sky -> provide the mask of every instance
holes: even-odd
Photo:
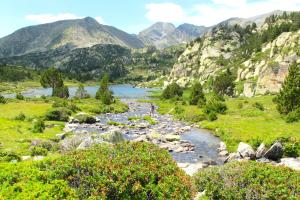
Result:
[[[58,20],[83,18],[89,16],[95,18],[99,23],[114,26],[129,33],[138,33],[152,24],[159,21],[164,22],[170,22],[176,25],[184,23],[189,23],[197,25],[211,26],[232,17],[239,17],[246,18],[270,12],[275,10],[300,11],[300,0],[164,0],[71,0],[1,0],[0,13],[0,37],[4,37],[20,28],[32,25],[53,22]]]

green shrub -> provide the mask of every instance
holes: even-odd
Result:
[[[81,123],[92,124],[96,122],[96,118],[92,116],[85,114],[79,114],[81,115],[76,115],[74,118],[78,120],[80,124]]]
[[[288,143],[284,144],[284,156],[287,157],[297,157],[299,156],[300,144],[298,143]]]
[[[191,91],[192,89],[189,99],[190,105],[198,105],[200,107],[204,106],[206,102],[206,99],[204,95],[202,85],[198,82],[197,82],[192,86]]]
[[[34,119],[32,132],[35,133],[43,133],[45,129],[45,125],[43,119],[36,119],[35,121]]]
[[[53,108],[63,107],[67,107],[68,105],[68,104],[67,100],[63,99],[55,99],[55,100],[52,105]]]
[[[107,74],[105,74],[102,79],[100,85],[99,89],[96,93],[96,97],[94,98],[101,100],[103,104],[108,105],[109,105],[114,102],[114,99],[112,91],[109,90],[109,75]]]
[[[21,161],[21,157],[17,154],[13,152],[0,152],[0,162],[6,162],[17,161]]]
[[[41,161],[33,163],[29,162],[25,162],[16,164],[0,164],[0,193],[4,199],[111,199],[172,199],[176,200],[187,199],[191,199],[194,195],[191,178],[181,171],[168,152],[160,149],[156,145],[145,143],[121,143],[116,145],[106,145],[96,146],[87,150],[70,152],[55,159]]]
[[[21,112],[20,114],[19,112],[19,115],[15,117],[15,121],[16,120],[24,121],[26,118],[25,114]]]
[[[144,115],[143,120],[147,121],[150,125],[155,125],[156,123],[156,121],[150,116],[145,116]]]
[[[214,121],[218,119],[217,114],[214,112],[209,112],[207,116],[207,120],[210,121]]]
[[[243,103],[241,102],[239,103],[238,103],[237,107],[238,109],[242,109],[243,107]]]
[[[66,180],[51,180],[48,177],[51,172],[49,172],[35,165],[30,162],[22,162],[16,164],[4,163],[0,164],[0,199],[14,200],[33,199],[42,199],[55,200],[60,199],[73,200],[78,198],[75,194],[74,189],[70,188]]]
[[[225,114],[225,113],[227,109],[227,107],[225,103],[212,99],[206,104],[206,106],[204,108],[204,113],[208,114],[214,112],[212,113],[224,114]]]
[[[54,108],[47,112],[45,116],[46,120],[59,121],[68,121],[70,116],[71,116],[72,112],[72,111],[66,108]]]
[[[260,102],[255,102],[252,106],[262,111],[264,111],[264,107],[263,104],[259,103]]]
[[[24,96],[20,93],[17,93],[16,95],[16,99],[20,100],[24,100]]]
[[[42,147],[35,146],[31,148],[30,151],[31,156],[47,156],[48,152],[48,150]]]
[[[172,83],[166,87],[163,91],[162,96],[164,99],[168,99],[182,97],[183,93],[183,89],[176,83],[174,82]]]
[[[278,167],[267,164],[249,161],[250,162],[238,162],[230,163],[220,167],[213,167],[205,169],[195,175],[195,180],[196,186],[199,191],[206,191],[206,195],[211,199],[222,199],[226,200],[243,199],[247,200],[258,199],[300,199],[300,188],[299,181],[300,173],[284,167]]]
[[[298,122],[300,119],[300,108],[297,109],[287,114],[286,119],[285,119],[287,123],[289,123]]]
[[[4,96],[0,95],[0,104],[5,104],[6,102],[6,98],[5,100]]]

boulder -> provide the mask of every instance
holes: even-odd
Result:
[[[230,153],[228,157],[225,159],[224,163],[226,163],[238,160],[242,159],[241,155],[238,153]]]
[[[164,138],[167,139],[165,140],[169,142],[178,141],[180,140],[180,136],[179,135],[175,135],[167,134],[169,135],[165,135]]]
[[[251,157],[249,158],[253,159],[255,158],[255,152],[251,146],[245,143],[241,142],[240,141],[237,151],[243,158],[247,157]]]
[[[31,157],[32,156],[22,156],[21,159],[23,161],[29,160]]]
[[[147,136],[145,135],[143,135],[133,140],[135,142],[148,142]]]
[[[224,142],[220,142],[219,145],[218,151],[223,152],[221,151],[226,151],[227,149],[227,147],[225,143]]]
[[[203,162],[198,162],[200,163],[194,163],[190,164],[186,167],[182,168],[188,175],[192,176],[199,171],[199,170],[204,168],[208,166],[207,165],[202,163]]]
[[[257,159],[262,158],[264,154],[265,154],[267,150],[264,143],[261,143],[259,147],[257,149],[256,153],[256,157]]]
[[[268,149],[264,155],[264,157],[272,160],[277,160],[281,158],[283,154],[283,147],[281,143],[279,142],[274,143],[269,149]]]
[[[86,149],[92,146],[94,143],[93,139],[91,137],[87,137],[89,138],[84,139],[77,148],[79,150]]]
[[[43,156],[34,156],[33,159],[33,161],[37,161],[42,160],[46,157]]]
[[[290,168],[294,170],[300,171],[300,157],[298,158],[282,158],[280,161],[279,165],[285,166]]]
[[[224,150],[220,152],[219,151],[219,156],[227,156],[228,155],[228,151]]]

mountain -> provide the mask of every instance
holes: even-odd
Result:
[[[117,44],[125,47],[134,48],[140,48],[145,45],[135,36],[122,31],[114,27],[100,24],[94,19],[90,17],[82,19],[57,21],[57,22],[33,26],[23,28],[5,37],[0,39],[0,57],[5,57],[18,55],[22,55],[27,53],[47,51],[47,50],[54,49],[65,46],[71,49],[87,47],[90,47],[97,44]]]
[[[253,17],[245,18],[231,18],[220,23],[216,25],[217,27],[221,25],[227,24],[232,26],[236,24],[240,25],[242,27],[246,27],[247,25],[251,25],[252,23],[256,23],[257,26],[262,26],[264,23],[266,18],[270,17],[272,15],[281,15],[286,11],[276,10],[265,14],[259,15]],[[286,12],[289,13],[291,12]]]
[[[165,85],[175,82],[184,87],[190,85],[195,81],[199,81],[209,90],[214,79],[221,73],[229,69],[233,72],[236,77],[236,94],[249,97],[255,95],[271,93],[277,93],[280,89],[283,82],[288,73],[289,66],[295,61],[300,64],[300,22],[300,12],[276,14],[274,16],[269,14],[262,16],[266,20],[259,26],[244,27],[243,24],[236,26],[232,26],[233,24],[225,23],[221,26],[217,26],[202,37],[188,44],[185,50],[180,56],[174,65],[168,80]],[[256,21],[262,20],[256,16]]]
[[[203,35],[208,29],[208,28],[201,26],[197,26],[190,24],[183,24],[177,27],[170,23],[158,22],[138,34],[138,38],[142,41],[147,45],[153,45],[160,49],[165,48],[170,46],[188,42],[194,39]]]

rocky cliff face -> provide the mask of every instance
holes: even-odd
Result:
[[[63,47],[67,47],[71,49],[87,47],[90,47],[97,44],[117,44],[125,47],[134,48],[140,48],[145,45],[135,36],[124,32],[113,27],[99,24],[95,19],[89,17],[82,19],[70,20],[66,20],[45,24],[23,28],[5,37],[0,39],[0,57],[6,57],[27,54],[25,53],[40,52]]]
[[[210,82],[214,77],[229,67],[236,75],[237,94],[239,94],[250,97],[256,95],[270,93],[277,93],[280,89],[283,82],[288,73],[288,69],[291,63],[295,61],[300,64],[300,53],[299,49],[300,41],[300,33],[298,25],[295,27],[295,22],[298,16],[293,18],[293,21],[288,18],[272,18],[267,22],[256,28],[252,28],[245,29],[229,26],[223,28],[218,26],[211,32],[189,44],[185,51],[174,65],[168,81],[165,84],[175,81],[182,86],[187,86],[197,79],[203,84]],[[255,43],[259,40],[257,49],[253,51],[251,48],[252,43]],[[261,42],[261,40],[267,40],[267,42]],[[269,37],[270,35],[271,39],[264,39]]]
[[[291,63],[295,61],[300,64],[300,53],[299,49],[300,41],[300,31],[295,32],[287,32],[283,33],[277,38],[272,42],[265,44],[262,49],[262,52],[254,55],[253,54],[252,58],[244,62],[241,67],[238,68],[237,75],[237,81],[245,81],[244,88],[244,96],[252,96],[258,94],[275,93],[279,91],[284,80],[288,73],[288,68]]]
[[[196,40],[190,44],[179,58],[177,62],[173,67],[170,77],[169,82],[175,81],[183,87],[196,80],[198,80],[203,83],[207,81],[211,77],[223,70],[222,61],[225,59],[230,59],[234,50],[240,46],[240,37],[239,33],[235,32],[227,32],[226,30],[218,29],[207,34],[201,39]],[[228,39],[223,39],[226,37]]]

